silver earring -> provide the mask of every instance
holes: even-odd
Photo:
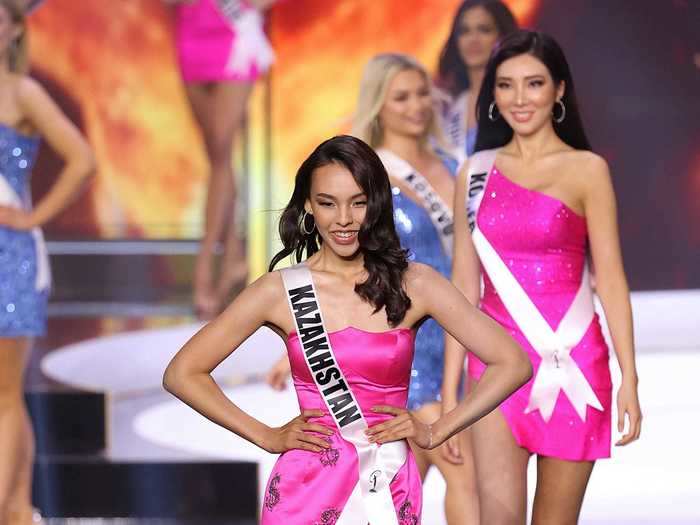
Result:
[[[312,227],[309,232],[306,227],[306,220],[307,216],[311,216],[313,221],[313,215],[309,213],[305,210],[301,217],[299,221],[299,228],[302,233],[307,236],[312,234],[316,227],[315,220]]]
[[[561,114],[558,118],[554,116],[554,111],[552,111],[554,122],[559,123],[563,122],[565,118],[566,114],[566,108],[562,100],[557,100],[555,104],[559,104],[561,108]]]
[[[500,115],[496,115],[494,118],[494,110],[496,109],[496,105],[495,101],[491,101],[493,102],[489,105],[488,114],[488,116],[490,121],[494,122],[498,119]]]

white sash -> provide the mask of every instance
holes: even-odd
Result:
[[[443,118],[446,134],[451,143],[460,155],[458,158],[461,162],[466,159],[467,143],[467,134],[468,130],[467,123],[468,90],[464,92],[448,106],[446,113]]]
[[[38,226],[31,230],[35,245],[37,270],[36,269],[35,290],[42,291],[49,289],[51,282],[51,275],[48,254],[42,231]],[[4,176],[0,175],[0,205],[11,207],[18,209],[25,209],[20,197],[14,190],[7,181]]]
[[[513,319],[529,342],[542,359],[535,378],[525,414],[538,409],[547,423],[552,415],[560,390],[564,391],[581,419],[585,421],[587,404],[602,411],[603,407],[580,369],[570,355],[572,349],[581,341],[594,317],[594,308],[588,266],[584,266],[580,286],[572,303],[554,332],[510,270],[478,227],[477,215],[498,150],[494,149],[479,152],[470,157],[469,164],[467,205],[469,226],[472,231],[472,238],[480,259],[503,303]]]
[[[365,431],[368,427],[358,403],[336,359],[324,324],[311,273],[304,263],[281,270],[288,300],[306,363],[318,389],[343,438],[355,447],[359,461],[359,480],[335,525],[399,525],[389,484],[408,457],[406,441],[396,441],[379,446],[368,441]]]
[[[453,214],[449,207],[425,178],[406,161],[389,150],[383,148],[376,151],[388,172],[406,183],[421,200],[423,207],[428,213],[441,242],[445,254],[452,256],[453,235],[454,229]]]
[[[244,4],[243,0],[216,0],[219,9],[236,34],[232,46],[226,68],[228,72],[246,74],[251,65],[255,63],[260,71],[265,71],[274,63],[275,56],[270,43],[263,29],[263,20],[261,14],[255,9]]]

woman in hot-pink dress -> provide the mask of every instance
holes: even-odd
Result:
[[[293,253],[300,265],[270,272],[244,290],[220,316],[201,330],[175,357],[165,372],[165,387],[206,417],[272,453],[282,453],[271,474],[263,503],[262,520],[263,525],[324,524],[419,525],[422,505],[420,476],[406,438],[411,438],[419,447],[432,449],[491,410],[530,376],[531,368],[521,349],[499,326],[475,308],[440,273],[420,263],[409,263],[394,228],[391,187],[381,160],[369,146],[355,137],[339,136],[322,143],[302,165],[296,177],[294,193],[280,220],[280,234],[285,248],[274,258],[270,268]],[[301,415],[282,427],[270,428],[239,409],[225,397],[208,373],[262,325],[267,325],[286,342]],[[423,424],[405,409],[416,329],[425,318],[432,317],[489,365],[480,386],[453,410],[431,425]],[[289,284],[300,275],[305,286]]]
[[[200,128],[210,166],[210,176],[206,201],[204,235],[197,260],[194,279],[194,301],[197,312],[202,318],[210,318],[219,312],[233,286],[247,277],[247,266],[241,227],[236,221],[236,187],[232,161],[235,137],[240,128],[252,88],[257,78],[267,71],[273,60],[272,50],[263,30],[263,20],[260,11],[272,4],[275,0],[165,0],[174,4],[176,48],[178,59],[188,98],[196,121]],[[214,262],[217,244],[222,242],[225,249],[218,279],[214,274]]]
[[[585,491],[595,460],[610,457],[612,396],[607,348],[593,304],[589,255],[595,267],[596,288],[607,318],[624,379],[617,397],[620,433],[627,417],[629,431],[617,444],[624,445],[639,437],[641,416],[638,399],[629,293],[623,268],[617,229],[615,200],[606,161],[591,152],[577,108],[573,82],[564,54],[551,36],[525,30],[505,37],[490,59],[478,101],[479,127],[476,149],[457,184],[453,280],[475,304],[479,301],[480,275],[484,278],[480,308],[509,332],[527,352],[536,376],[472,429],[482,523],[523,524],[526,516],[526,472],[529,455],[537,454],[538,476],[532,523],[576,524]],[[454,385],[464,364],[464,351],[451,343],[447,349],[445,383]],[[468,371],[472,387],[484,381],[484,366],[476,356],[469,354]],[[448,402],[456,397],[453,386],[447,394]]]

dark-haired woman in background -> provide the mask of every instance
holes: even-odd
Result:
[[[456,192],[453,280],[474,305],[479,301],[481,274],[485,283],[480,308],[507,329],[526,351],[536,371],[535,378],[472,428],[482,524],[525,524],[526,515],[526,469],[530,454],[537,454],[538,479],[533,511],[533,524],[576,524],[594,461],[610,456],[612,391],[607,348],[593,304],[587,258],[590,254],[596,270],[596,289],[604,309],[622,373],[622,385],[617,397],[618,431],[623,432],[627,417],[629,431],[616,443],[623,446],[640,437],[641,414],[638,399],[629,292],[623,267],[618,234],[615,198],[606,161],[590,151],[577,106],[573,81],[563,52],[551,36],[525,30],[504,38],[489,62],[477,103],[479,127],[476,151],[460,174]],[[464,350],[448,340],[444,388],[453,390],[463,366]],[[472,354],[468,364],[470,384],[478,388],[483,378],[483,364]]]
[[[284,249],[274,257],[269,269],[293,253],[300,264],[290,269],[267,273],[244,290],[223,313],[194,336],[173,359],[164,376],[165,387],[204,416],[271,453],[283,453],[273,469],[264,500],[262,519],[264,525],[297,523],[403,525],[420,523],[421,481],[406,438],[425,448],[434,448],[487,413],[530,377],[530,366],[521,349],[493,322],[475,308],[442,275],[426,266],[409,262],[394,229],[391,187],[381,161],[370,147],[355,137],[341,136],[323,142],[299,168],[292,197],[279,222]],[[274,330],[286,343],[302,414],[280,428],[269,428],[228,401],[209,373],[263,324]],[[455,410],[428,426],[405,409],[416,328],[426,317],[433,317],[489,365],[481,383]]]
[[[489,56],[499,39],[517,30],[517,23],[513,15],[505,4],[499,0],[466,0],[458,8],[454,18],[450,34],[443,48],[439,59],[437,84],[445,93],[445,99],[442,104],[444,125],[447,137],[460,155],[467,156],[473,152],[476,139],[477,125],[475,109],[477,96],[480,90]]]

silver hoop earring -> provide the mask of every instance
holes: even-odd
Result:
[[[489,105],[488,113],[488,117],[490,121],[494,122],[498,119],[500,115],[496,115],[494,118],[494,110],[496,109],[496,105],[495,101],[491,101],[493,102]]]
[[[566,114],[566,108],[564,104],[561,100],[557,100],[555,104],[559,104],[561,108],[561,114],[559,117],[555,117],[554,114],[554,109],[552,112],[554,122],[559,123],[563,122],[565,118]]]
[[[316,227],[315,220],[314,221],[311,229],[307,230],[306,224],[306,220],[307,216],[311,216],[313,221],[313,215],[309,213],[305,210],[301,217],[299,221],[299,228],[302,233],[307,236],[313,233]]]

